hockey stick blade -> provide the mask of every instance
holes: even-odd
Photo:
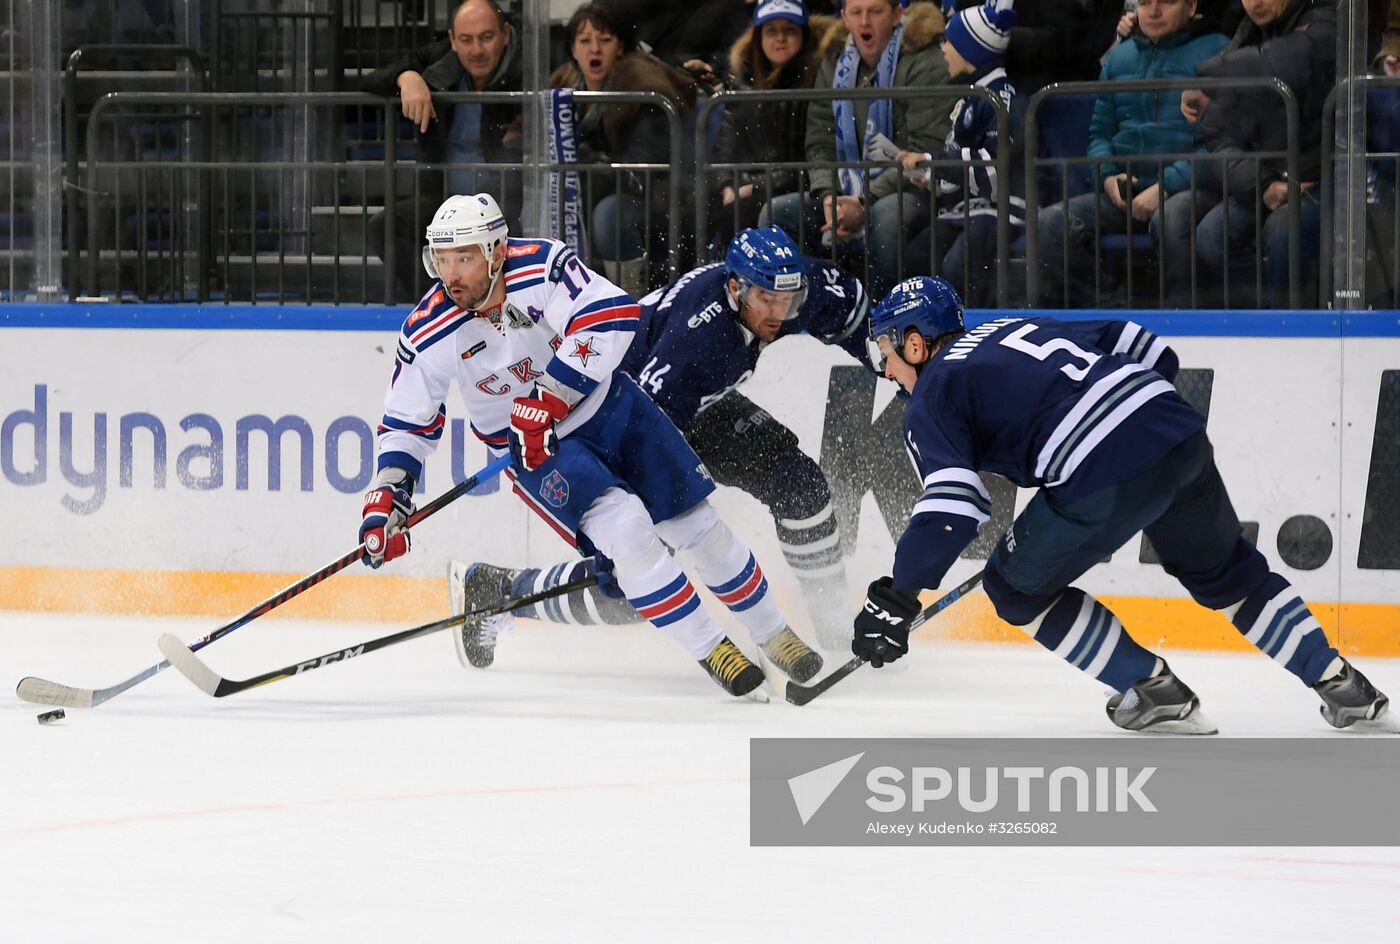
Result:
[[[16,693],[19,698],[33,703],[75,708],[90,708],[102,704],[169,667],[172,663],[166,660],[149,667],[117,684],[103,689],[92,689],[72,687],[35,677],[25,677],[17,684]],[[228,623],[212,631],[207,635],[183,646],[193,652],[199,650],[285,603],[363,558],[365,549],[362,543],[354,550],[279,591]],[[508,466],[511,457],[505,454],[414,513],[408,521],[411,528],[486,480],[494,477]]]
[[[794,705],[803,707],[864,665],[867,661],[857,657],[844,664],[812,686],[805,686],[793,681],[787,681],[785,688],[785,700]],[[910,624],[911,633],[932,618],[981,584],[983,573],[979,571],[924,609]]]
[[[202,691],[216,698],[220,698],[354,658],[460,624],[470,617],[495,615],[593,586],[598,582],[596,576],[590,575],[574,581],[507,601],[495,606],[464,613],[367,641],[356,646],[339,649],[259,675],[239,680],[225,678],[216,673],[177,637],[168,633],[159,637],[158,646],[170,664]]]

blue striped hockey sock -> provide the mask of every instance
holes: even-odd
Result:
[[[1338,653],[1330,644],[1322,627],[1286,579],[1272,571],[1262,585],[1242,601],[1223,611],[1245,638],[1309,686],[1315,684]]]
[[[702,606],[700,597],[689,579],[669,555],[663,554],[652,566],[638,573],[618,574],[618,579],[633,607],[651,623],[690,652],[694,659],[704,660],[725,634],[711,619]]]
[[[732,577],[721,582],[708,584],[710,589],[744,625],[755,642],[761,645],[769,641],[785,628],[786,622],[770,593],[767,579],[752,553],[747,551],[744,563]],[[740,552],[747,550],[735,539],[733,543]],[[713,579],[713,572],[702,574],[707,581]]]
[[[1114,614],[1098,601],[1077,588],[1067,588],[1047,611],[1023,629],[1045,648],[1119,692],[1125,691],[1152,674],[1156,666],[1157,657],[1134,640]]]
[[[513,615],[564,624],[583,625],[609,624],[613,625],[642,623],[644,619],[625,598],[609,596],[596,586],[514,609]],[[520,571],[512,581],[511,596],[516,597],[528,595],[596,574],[596,563],[593,557],[566,562],[542,569],[533,568]]]

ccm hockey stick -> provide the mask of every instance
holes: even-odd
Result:
[[[793,705],[804,706],[828,690],[861,667],[866,664],[866,660],[857,657],[852,659],[818,682],[808,687],[788,680],[783,688],[785,699]],[[909,628],[912,632],[977,587],[982,579],[982,571],[978,572],[923,609],[911,622]],[[768,661],[764,659],[764,670],[769,668]]]
[[[18,683],[16,691],[19,698],[35,703],[74,708],[90,708],[101,704],[155,675],[172,664],[166,659],[113,686],[96,690],[68,686],[35,677],[26,677]],[[230,622],[219,627],[200,639],[181,645],[193,653],[199,650],[285,603],[361,559],[366,551],[361,543],[357,548],[274,594]],[[507,467],[511,457],[504,455],[418,510],[409,519],[409,527],[416,525],[483,482],[493,478]]]
[[[470,617],[492,616],[593,586],[598,582],[596,576],[588,575],[574,581],[502,602],[494,606],[475,610],[367,641],[351,647],[340,649],[269,672],[241,680],[227,679],[217,674],[177,637],[168,633],[161,636],[158,645],[170,664],[200,689],[213,697],[220,698],[344,661],[461,624]]]

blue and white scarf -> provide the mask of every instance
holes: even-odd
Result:
[[[547,192],[548,196],[549,232],[559,234],[562,241],[572,248],[582,261],[587,261],[587,241],[585,237],[579,176],[576,171],[559,172],[551,171],[548,176]],[[548,125],[548,151],[551,162],[555,164],[570,164],[578,162],[578,153],[575,118],[577,113],[572,98],[573,88],[559,88],[548,91],[551,119]]]
[[[893,141],[893,105],[890,99],[871,100],[863,139],[857,141],[853,101],[841,99],[833,102],[838,161],[856,162],[864,159],[867,142],[877,131]],[[880,57],[874,84],[879,87],[892,87],[895,83],[895,75],[904,26],[902,22],[896,28]],[[855,86],[860,60],[853,35],[848,41],[837,63],[833,79],[833,89],[849,89]],[[862,195],[864,174],[860,168],[842,168],[837,171],[841,194],[851,196]],[[884,168],[871,169],[871,178],[880,174]]]

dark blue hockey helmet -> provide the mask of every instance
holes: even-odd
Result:
[[[740,231],[730,242],[725,258],[727,275],[739,280],[739,298],[742,303],[749,287],[754,286],[769,292],[792,293],[793,299],[787,311],[787,318],[795,317],[807,295],[807,281],[803,260],[795,244],[785,231],[775,226],[764,228],[751,228]]]
[[[920,276],[907,279],[895,286],[872,311],[870,318],[870,348],[872,364],[883,373],[886,357],[877,344],[881,337],[887,338],[895,350],[901,349],[908,328],[917,329],[925,338],[930,348],[934,339],[946,333],[965,329],[962,300],[952,285],[942,278]]]

